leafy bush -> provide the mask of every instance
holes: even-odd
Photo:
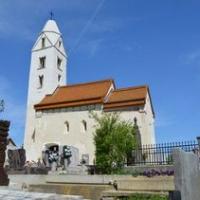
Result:
[[[134,126],[131,122],[123,121],[119,120],[119,115],[115,113],[113,114],[105,113],[100,117],[92,113],[93,118],[96,120],[96,130],[94,134],[94,141],[96,149],[95,153],[96,159],[96,166],[98,170],[102,173],[107,174],[114,173],[118,173],[119,171],[124,165],[127,161],[128,156],[130,156],[132,151],[136,144],[136,132]]]

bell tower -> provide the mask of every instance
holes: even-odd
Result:
[[[29,77],[28,95],[27,102],[27,107],[26,120],[24,145],[27,153],[27,160],[35,160],[34,154],[34,150],[32,145],[34,142],[34,138],[37,133],[35,129],[35,114],[34,105],[38,103],[43,99],[45,95],[53,93],[53,92],[57,87],[62,85],[66,85],[66,74],[67,56],[64,47],[63,42],[62,35],[55,21],[56,20],[49,19],[46,23],[42,31],[39,35],[32,49]]]

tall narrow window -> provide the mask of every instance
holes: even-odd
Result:
[[[32,137],[31,137],[33,142],[35,143],[35,137],[36,133],[35,128],[32,135]]]
[[[69,122],[67,120],[65,123],[65,133],[69,133]]]
[[[82,132],[86,132],[87,130],[87,123],[84,119],[82,122]]]
[[[44,48],[45,46],[45,38],[42,38],[41,43],[41,47]]]
[[[45,68],[46,62],[46,57],[40,57],[40,64],[39,68]]]
[[[44,77],[42,74],[40,77],[39,75],[39,82],[38,89],[41,89],[43,87],[43,83]]]
[[[58,77],[58,81],[59,83],[61,79],[61,75],[59,73]]]
[[[59,42],[59,47],[61,47],[61,43],[62,44],[60,40]]]
[[[57,61],[57,65],[58,69],[62,70],[61,69],[61,67],[62,61],[58,56]]]

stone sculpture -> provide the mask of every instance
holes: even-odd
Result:
[[[44,150],[46,151],[42,151],[42,163],[45,165],[43,166],[50,167],[49,156],[49,150]]]
[[[59,157],[58,151],[57,150],[55,146],[52,152],[51,150],[49,153],[49,162],[51,165],[51,171],[55,172],[57,169]]]
[[[70,147],[66,145],[64,146],[63,147],[63,151],[64,165],[65,170],[66,170],[68,166],[69,166],[71,162],[70,158],[72,157],[72,153]]]
[[[73,146],[70,146],[70,148],[72,156],[70,158],[70,162],[69,167],[75,167],[79,165],[80,164],[79,153],[79,149]]]
[[[89,154],[82,154],[81,164],[84,165],[89,165]]]
[[[9,183],[8,175],[6,173],[4,169],[5,156],[5,152],[7,144],[7,139],[10,123],[11,122],[7,121],[0,120],[0,186],[7,186]]]

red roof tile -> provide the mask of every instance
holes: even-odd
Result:
[[[145,105],[147,93],[148,93],[148,86],[142,86],[138,87],[134,87],[119,89],[113,91],[110,95],[107,101],[106,103],[105,101],[104,108],[105,110],[112,109],[127,107],[134,106],[138,106]]]
[[[87,83],[71,85],[58,87],[52,95],[46,95],[44,99],[38,104],[34,106],[36,110],[40,110],[56,108],[70,107],[84,105],[99,104],[103,104],[104,97],[106,96],[109,90],[112,85],[114,86],[114,84],[113,80],[102,80],[104,81],[99,81]]]
[[[42,110],[60,108],[72,107],[79,106],[96,104],[100,104],[104,106],[104,110],[107,111],[114,110],[118,110],[129,107],[144,106],[146,102],[146,98],[148,93],[150,95],[148,86],[144,85],[144,86],[124,88],[122,89],[115,89],[115,85],[113,80],[102,80],[104,81],[99,81],[80,84],[71,85],[58,87],[52,95],[46,95],[42,101],[34,106],[36,110]],[[114,87],[112,91],[108,94],[108,93],[112,86]],[[154,115],[153,107],[151,101],[152,111]]]

